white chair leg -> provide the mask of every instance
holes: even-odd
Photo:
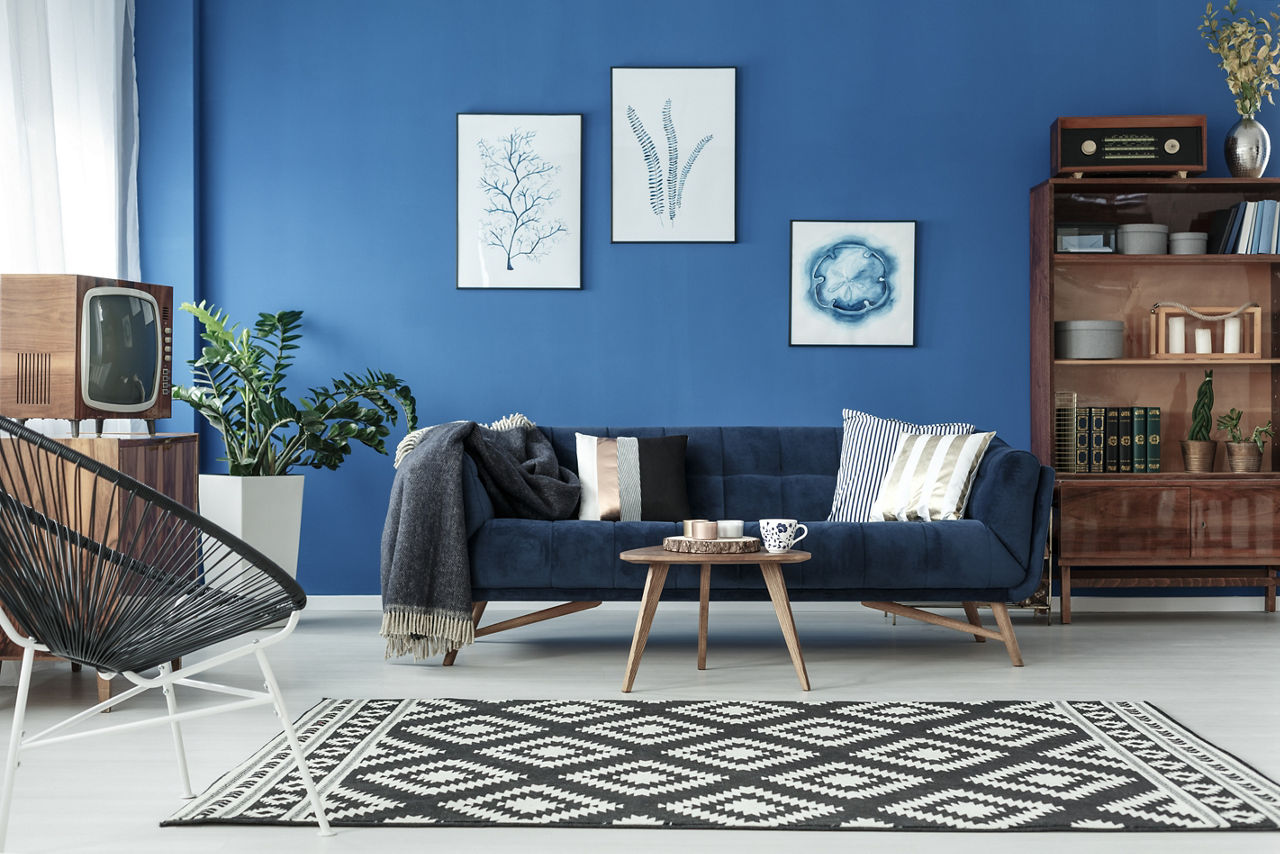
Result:
[[[265,686],[273,700],[285,734],[291,748],[300,777],[307,792],[316,816],[321,837],[335,835],[329,825],[320,795],[308,770],[302,749],[275,678],[263,650],[258,648],[255,653],[264,677]]]
[[[25,715],[35,651],[28,647],[24,649],[14,709],[9,748],[5,760],[3,783],[0,792],[0,850],[4,850],[8,826],[16,770],[19,764],[19,754],[24,733]]]
[[[180,723],[172,720],[171,729],[178,762],[181,788],[183,798],[190,799],[195,797],[190,784],[189,773]],[[176,696],[175,694],[176,686],[172,684],[166,684],[162,689],[165,697],[168,713],[171,717],[177,714]],[[162,677],[168,677],[172,671],[171,665],[167,663],[160,666],[159,670]]]

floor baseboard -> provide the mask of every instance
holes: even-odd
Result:
[[[1107,612],[1245,612],[1262,610],[1262,597],[1256,594],[1244,596],[1091,596],[1074,593],[1072,599],[1072,613]],[[308,597],[308,609],[315,611],[381,611],[381,597],[373,595],[317,595]],[[841,611],[857,606],[856,602],[829,601],[825,602],[793,602],[793,610],[798,612]],[[533,611],[547,607],[548,601],[496,601],[493,606],[502,610]],[[639,603],[634,601],[602,602],[600,610],[622,610],[634,615]],[[697,609],[697,602],[662,602],[662,609]],[[1053,609],[1055,615],[1060,612],[1060,604],[1055,597]],[[1012,614],[1024,613],[1021,609],[1011,609]],[[952,607],[946,604],[932,607]]]

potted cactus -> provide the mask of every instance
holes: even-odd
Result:
[[[1204,378],[1198,388],[1195,402],[1192,409],[1192,419],[1188,437],[1181,442],[1185,471],[1199,473],[1212,472],[1216,455],[1217,442],[1209,437],[1212,427],[1212,410],[1214,399],[1211,370],[1206,370]]]
[[[1254,428],[1250,437],[1246,439],[1242,432],[1241,422],[1244,414],[1241,410],[1231,408],[1227,414],[1219,417],[1217,421],[1217,428],[1228,431],[1229,439],[1226,444],[1227,460],[1231,471],[1237,473],[1257,472],[1261,470],[1262,451],[1268,436],[1274,437],[1275,433],[1270,420]]]

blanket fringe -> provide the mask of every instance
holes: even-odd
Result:
[[[470,615],[436,609],[423,609],[392,607],[385,609],[380,633],[387,641],[385,656],[388,659],[412,653],[416,662],[475,643],[475,625]]]

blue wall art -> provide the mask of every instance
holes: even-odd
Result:
[[[457,288],[581,288],[581,115],[522,115],[458,114],[457,123]]]
[[[613,151],[613,193],[612,242],[735,242],[736,236],[735,150],[736,146],[736,68],[613,68],[612,75]]]
[[[790,343],[794,345],[879,346],[910,346],[914,344],[915,280],[915,221],[876,222],[791,221]]]

